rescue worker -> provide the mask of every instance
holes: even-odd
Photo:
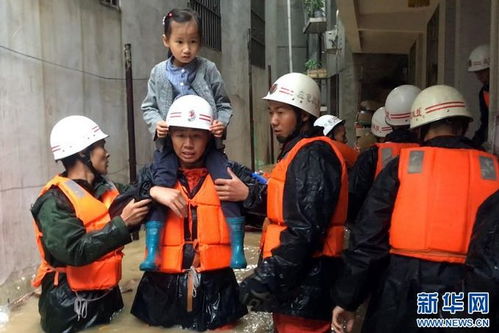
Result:
[[[401,149],[416,146],[417,139],[415,135],[409,131],[410,110],[412,103],[420,91],[420,89],[412,85],[402,85],[392,90],[387,97],[385,107],[378,109],[373,117],[371,129],[372,133],[378,138],[378,142],[361,154],[349,175],[349,213],[348,218],[351,223],[354,223],[358,213],[376,176],[380,173],[381,170],[390,160],[399,155]]]
[[[401,332],[418,332],[416,318],[436,318],[446,316],[441,306],[435,309],[436,314],[423,316],[418,313],[418,293],[436,293],[441,297],[445,291],[454,291],[464,277],[466,256],[477,209],[484,200],[499,189],[499,167],[496,157],[483,151],[475,149],[471,141],[464,136],[472,117],[461,94],[454,88],[442,84],[424,89],[415,99],[412,106],[410,125],[423,143],[422,147],[406,148],[382,170],[372,187],[351,233],[350,247],[344,252],[345,272],[336,285],[334,291],[338,305],[333,312],[333,326],[336,332],[350,331],[354,320],[354,311],[371,293],[371,297],[361,332],[382,333]]]
[[[323,127],[323,134],[336,142],[336,147],[340,149],[348,169],[350,170],[353,166],[358,156],[358,152],[347,145],[348,140],[346,136],[345,120],[342,120],[335,116],[331,115],[323,115],[314,122],[314,126],[319,127]]]
[[[472,139],[476,145],[481,145],[487,141],[488,133],[489,105],[490,97],[489,93],[490,61],[490,49],[488,44],[477,46],[470,54],[468,62],[468,72],[474,72],[478,80],[482,83],[482,87],[479,93],[480,121],[480,126],[476,131]]]
[[[235,177],[231,180],[219,180],[217,192],[227,200],[245,200],[245,207],[253,206],[256,210],[259,202],[263,204],[263,211],[270,221],[262,235],[262,246],[261,259],[254,272],[240,284],[241,299],[254,311],[273,312],[274,329],[278,332],[330,332],[331,311],[334,303],[330,296],[331,286],[340,264],[339,256],[343,247],[344,222],[346,217],[347,199],[347,180],[346,167],[341,154],[334,141],[322,136],[321,128],[314,127],[313,123],[319,115],[320,91],[314,80],[301,73],[288,73],[277,79],[264,98],[268,104],[271,125],[278,141],[282,144],[282,149],[266,186],[267,194],[262,202],[254,199],[253,195],[261,195],[263,191],[255,190],[254,186],[246,187]],[[242,196],[231,197],[231,186],[241,186],[245,189]]]
[[[371,126],[371,132],[376,138],[376,143],[384,143],[386,136],[394,130],[386,123],[385,116],[385,107],[380,107],[374,114],[372,119]]]
[[[179,164],[177,181],[173,189],[154,185],[150,191],[152,198],[169,208],[162,228],[158,253],[157,271],[148,271],[144,273],[138,287],[131,311],[133,315],[150,325],[169,327],[180,324],[183,328],[200,331],[226,328],[246,314],[248,310],[239,302],[239,288],[233,271],[230,267],[231,261],[231,240],[236,233],[241,236],[238,242],[241,247],[243,229],[231,230],[223,212],[220,199],[215,190],[214,182],[208,171],[205,162],[210,149],[215,149],[215,141],[209,129],[213,120],[213,111],[209,103],[201,97],[193,95],[185,95],[175,100],[172,104],[166,120],[169,125],[169,134],[166,139],[170,141]]]
[[[485,200],[479,208],[477,214],[476,221],[474,225],[466,260],[467,272],[464,280],[465,292],[471,292],[475,291],[488,292],[490,301],[488,318],[491,320],[490,327],[490,332],[499,332],[499,190]]]
[[[128,187],[110,182],[104,177],[107,173],[109,155],[105,148],[105,139],[109,136],[103,132],[95,122],[85,116],[68,116],[56,123],[51,132],[50,143],[55,161],[61,161],[65,169],[63,173],[54,177],[43,187],[39,196],[31,210],[33,216],[36,239],[42,260],[36,276],[32,282],[35,287],[41,286],[39,305],[42,329],[47,332],[74,332],[99,324],[109,323],[115,313],[124,307],[118,284],[121,277],[122,250],[124,245],[131,242],[130,230],[141,222],[147,213],[150,200],[130,201],[123,209],[120,216],[110,218],[108,210],[114,198]]]

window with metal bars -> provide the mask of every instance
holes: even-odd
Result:
[[[201,19],[201,22],[203,45],[219,51],[221,51],[221,23],[220,4],[220,0],[189,0],[189,7],[196,11],[199,15]]]
[[[257,0],[251,0],[251,37],[250,60],[251,64],[258,67],[265,68],[265,1]]]
[[[438,60],[439,26],[439,6],[437,6],[435,12],[430,20],[427,25],[427,35],[426,66],[426,70],[427,74],[426,79],[426,86],[431,86],[437,84],[438,78]]]
[[[101,4],[105,5],[106,6],[111,7],[115,9],[120,10],[120,5],[119,0],[100,0]]]

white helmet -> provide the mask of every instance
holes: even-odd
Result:
[[[490,64],[490,50],[489,45],[485,44],[477,47],[472,51],[469,57],[468,64],[468,71],[473,72],[480,71],[489,68]]]
[[[314,126],[324,127],[323,128],[323,133],[326,137],[337,125],[342,125],[346,122],[345,121],[338,118],[338,117],[331,115],[324,115],[320,117],[314,122]]]
[[[445,85],[436,85],[424,89],[415,99],[411,108],[411,112],[410,127],[411,129],[446,118],[461,116],[469,118],[473,120],[471,113],[468,110],[463,96],[453,87]]]
[[[404,126],[409,125],[410,121],[410,117],[411,107],[413,102],[416,97],[422,90],[413,85],[402,85],[392,90],[387,97],[385,105],[386,119],[386,123],[392,126]]]
[[[320,117],[320,89],[316,82],[311,78],[301,73],[288,73],[277,79],[271,87],[267,94],[263,99],[285,103],[296,107],[316,117]]]
[[[81,151],[88,147],[94,143],[108,137],[108,135],[104,133],[94,121],[84,116],[75,115],[62,118],[53,127],[50,136],[50,145],[56,161],[72,155]]]
[[[169,126],[191,128],[196,129],[209,130],[213,120],[213,113],[210,104],[204,99],[196,95],[184,95],[175,100],[170,107],[167,116],[166,121]]]
[[[371,129],[371,131],[375,136],[384,138],[388,134],[392,132],[393,131],[392,127],[387,124],[385,120],[385,107],[380,107],[374,114],[372,118]]]

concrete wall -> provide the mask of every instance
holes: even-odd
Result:
[[[438,77],[438,83],[451,85],[457,88],[464,96],[475,119],[471,124],[467,134],[470,138],[479,126],[479,110],[478,95],[481,85],[472,73],[467,72],[467,63],[470,52],[478,45],[492,42],[491,29],[491,17],[495,17],[491,11],[491,0],[472,2],[464,0],[441,0],[438,7],[439,13]],[[350,67],[356,65],[348,60],[351,55],[346,41],[345,46],[334,56],[328,56],[328,69],[340,75],[340,115],[347,119],[347,127],[348,121],[357,110],[359,89],[356,81],[360,78],[356,75],[361,75],[360,71]],[[426,79],[426,32],[419,34],[416,44],[416,71],[415,76],[416,84],[424,90]],[[341,22],[338,22],[340,44],[344,35]],[[375,61],[374,57],[369,57],[368,63]],[[496,115],[491,111],[491,123]],[[491,52],[491,57],[498,57],[495,53]],[[494,125],[490,124],[491,133]],[[490,95],[494,95],[493,89]]]
[[[450,31],[445,34],[455,34],[455,52],[454,85],[463,95],[472,113],[475,120],[470,125],[467,135],[471,137],[480,125],[478,93],[481,88],[481,83],[476,79],[474,74],[467,72],[468,60],[469,55],[476,46],[490,42],[490,20],[491,16],[490,5],[490,0],[478,1],[471,2],[463,0],[459,0],[456,4],[456,32]]]
[[[162,36],[164,32],[162,21],[167,12],[173,8],[182,8],[186,7],[186,0],[173,0],[169,1],[157,0],[138,1],[128,0],[121,0],[121,9],[122,44],[131,43],[132,62],[132,66],[134,81],[134,116],[135,120],[137,163],[139,167],[151,162],[152,155],[154,147],[151,137],[143,120],[142,114],[140,106],[147,92],[147,82],[151,70],[154,65],[166,59],[167,55],[167,51],[162,42]]]
[[[248,32],[250,25],[250,2],[241,0],[233,1],[221,0],[222,52],[205,47],[201,48],[200,55],[215,62],[224,79],[227,93],[231,101],[234,112],[228,131],[226,146],[226,152],[231,159],[239,161],[247,165],[251,165],[249,116],[248,49],[247,51]],[[165,59],[167,51],[160,40],[163,33],[162,18],[172,8],[182,8],[187,6],[187,1],[183,0],[172,1],[150,0],[140,2],[128,0],[122,2],[122,15],[123,43],[131,43],[132,47],[134,83],[135,121],[137,148],[137,161],[140,166],[150,162],[153,147],[140,110],[140,105],[147,91],[147,79],[153,65]],[[266,71],[253,73],[253,80],[266,80]]]
[[[268,27],[266,33],[266,40],[274,41],[273,45],[267,42],[267,63],[271,65],[272,69],[272,81],[289,72],[288,32],[287,9],[287,1],[266,1],[266,18]],[[305,24],[303,10],[303,1],[291,0],[291,16],[292,24],[291,28],[292,42],[293,72],[305,72],[304,64],[307,59],[307,41],[306,36],[303,32],[303,28]]]
[[[489,120],[493,125],[489,127],[489,141],[493,150],[491,151],[499,156],[499,113],[498,109],[499,101],[498,91],[499,87],[499,0],[491,0],[491,69],[491,80],[490,84],[491,98],[489,113]]]
[[[345,121],[345,126],[347,130],[347,139],[352,147],[356,140],[354,126],[355,118],[358,111],[358,106],[360,102],[359,98],[360,94],[360,83],[358,77],[358,67],[355,66],[354,60],[354,56],[347,41],[344,40],[343,46],[338,61],[340,70],[339,74],[339,117]],[[343,31],[341,23],[339,20],[340,31]]]
[[[255,168],[257,170],[263,166],[271,163],[272,159],[272,154],[271,143],[272,143],[270,126],[266,102],[261,98],[266,95],[268,91],[268,75],[266,70],[253,66],[253,96],[254,118],[254,126]],[[274,148],[274,153],[278,153],[278,150]]]
[[[248,66],[249,58],[247,45],[249,37],[249,33],[251,12],[251,1],[237,0],[235,1],[221,1],[222,17],[222,50],[219,69],[220,68],[233,109],[233,116],[228,130],[226,144],[229,158],[243,163],[250,166],[251,162],[250,136],[249,123],[249,83]]]
[[[476,46],[490,42],[491,0],[473,2],[458,0],[442,0],[439,4],[439,28],[438,83],[453,86],[462,93],[475,120],[471,123],[467,133],[467,137],[471,137],[480,125],[480,119],[478,93],[481,88],[481,83],[476,79],[474,74],[467,72],[469,54]],[[425,58],[426,54],[426,37],[424,33],[418,41],[418,48],[424,52],[418,67],[418,74],[421,78],[418,82],[426,82]],[[423,84],[420,88],[426,88]]]
[[[52,126],[62,117],[73,114],[86,115],[95,120],[110,137],[106,146],[111,153],[110,178],[122,182],[128,182],[128,154],[123,53],[124,43],[131,43],[134,81],[134,98],[137,162],[139,167],[151,161],[153,146],[142,117],[140,105],[146,93],[148,76],[152,67],[166,58],[167,51],[161,41],[163,16],[173,7],[187,7],[187,1],[146,0],[142,1],[121,0],[121,11],[103,5],[97,0],[0,0],[0,152],[0,261],[2,265],[0,272],[0,306],[29,290],[29,282],[39,259],[35,244],[29,209],[41,187],[51,177],[63,169],[52,160],[48,139]],[[247,165],[251,164],[250,155],[248,56],[247,43],[250,24],[250,2],[221,0],[222,24],[222,53],[203,47],[200,55],[215,61],[224,79],[234,110],[234,116],[228,129],[227,150],[229,157]],[[253,68],[254,109],[256,122],[255,129],[258,147],[256,158],[262,165],[269,162],[268,148],[260,147],[270,140],[264,133],[268,125],[267,117],[259,116],[267,109],[260,99],[267,90],[267,71]],[[271,37],[268,45],[274,45]]]
[[[40,260],[36,250],[29,207],[34,201],[41,186],[61,168],[52,160],[48,137],[53,124],[66,115],[83,114],[92,118],[113,138],[126,136],[124,130],[125,126],[120,13],[116,10],[103,6],[97,1],[60,0],[44,1],[0,1],[0,108],[1,120],[0,217],[0,261],[2,265],[0,272],[0,304],[15,297],[20,290],[27,287],[35,266]],[[110,165],[110,176],[117,181],[127,181],[127,147],[122,141],[110,139],[107,146],[113,156]]]

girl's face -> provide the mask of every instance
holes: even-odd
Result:
[[[174,66],[183,67],[195,59],[200,48],[200,38],[197,23],[192,19],[191,21],[179,23],[174,21],[170,23],[171,32],[169,36],[163,35],[163,44],[172,52],[174,59]]]

